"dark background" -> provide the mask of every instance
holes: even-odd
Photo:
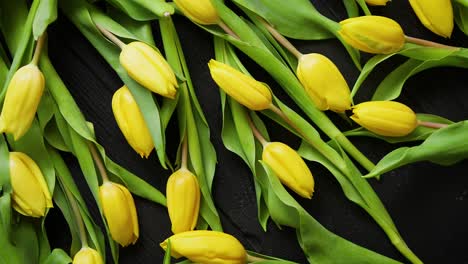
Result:
[[[408,245],[426,263],[468,263],[467,246],[468,228],[468,162],[464,161],[454,166],[444,167],[425,162],[409,165],[384,175],[381,181],[371,180],[372,185],[383,201]],[[306,264],[305,257],[297,243],[294,230],[287,228],[280,230],[270,222],[267,233],[263,232],[257,220],[254,186],[249,169],[238,157],[224,148],[220,136],[222,122],[218,90],[208,72],[207,62],[214,57],[211,35],[181,17],[174,17],[198,96],[211,128],[213,142],[217,152],[218,160],[213,194],[225,231],[235,236],[250,250]],[[50,29],[49,52],[54,65],[78,103],[86,118],[94,124],[97,137],[112,159],[163,191],[170,172],[162,170],[154,153],[146,160],[140,158],[129,146],[120,132],[113,117],[111,106],[112,94],[122,85],[121,81],[92,46],[62,14]],[[311,201],[295,196],[302,205],[321,223],[335,233],[365,247],[401,261],[407,262],[393,247],[383,232],[363,210],[346,199],[334,177],[318,164],[308,163],[316,180],[316,191]],[[425,71],[411,78],[405,85],[403,93],[398,100],[410,106],[417,112],[437,114],[455,121],[468,119],[468,77],[466,70],[458,68],[437,68]],[[140,238],[136,245],[121,250],[121,263],[160,263],[164,254],[158,244],[171,235],[169,219],[165,208],[142,199],[135,197],[140,225]],[[371,8],[373,14],[388,16],[400,22],[407,35],[460,46],[468,46],[467,37],[456,27],[451,40],[444,40],[423,27],[406,1],[394,1],[386,7]],[[340,69],[351,87],[359,74],[343,47],[335,40],[321,41],[292,41],[303,53],[320,52],[332,59]],[[60,212],[57,208],[49,214],[47,225],[52,246],[68,248],[70,241],[69,230]],[[404,60],[400,57],[383,64],[367,79],[355,102],[369,99],[372,91],[385,76],[397,65]],[[376,162],[388,152],[400,146],[368,138],[352,138],[353,142],[369,157]],[[347,17],[341,0],[311,1],[323,14],[337,22]],[[267,74],[246,57],[240,56],[257,79],[268,83],[277,95],[293,106]],[[97,215],[90,193],[86,186],[76,161],[71,156],[64,156],[91,207],[91,212]],[[299,143],[298,139],[264,118],[272,138],[297,147]],[[176,123],[174,119],[168,130],[168,153],[172,159],[175,155],[178,139]],[[162,50],[158,26],[153,24],[154,34],[158,47]],[[340,124],[343,130],[350,129],[348,125]],[[334,120],[341,121],[335,115],[329,114]]]

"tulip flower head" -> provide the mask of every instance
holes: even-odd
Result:
[[[97,250],[87,247],[83,247],[74,256],[72,264],[103,264],[103,261],[101,256]]]
[[[171,255],[176,258],[185,257],[195,263],[212,264],[242,264],[246,263],[247,254],[243,246],[235,237],[225,233],[214,231],[199,230],[201,231],[190,231],[176,234],[167,239],[159,245],[166,251],[167,246],[167,241],[170,240],[171,248]]]
[[[116,91],[112,99],[112,107],[114,116],[121,131],[132,148],[142,157],[147,158],[150,154],[154,147],[151,135],[143,116],[129,89],[125,86]]]
[[[307,165],[297,152],[287,145],[280,142],[270,142],[265,145],[263,150],[262,157],[263,162],[270,166],[281,182],[302,197],[310,199],[312,197],[314,189],[314,179]]]
[[[131,244],[135,244],[139,236],[139,228],[137,215],[134,200],[127,188],[119,184],[111,182],[105,182],[99,189],[100,200],[104,213],[112,238],[122,246],[127,246]]]
[[[175,98],[176,92],[176,88],[178,85],[174,72],[162,55],[149,45],[142,42],[131,42],[123,47],[120,56],[120,62],[122,66],[127,72],[129,76],[141,85],[155,93],[171,99]]]
[[[359,50],[370,53],[379,54],[390,54],[399,51],[403,46],[405,42],[405,36],[402,28],[397,22],[389,18],[378,16],[362,16],[360,17],[350,18],[340,22],[341,28],[339,31],[340,36],[350,45]]]
[[[172,232],[175,234],[187,231],[190,231],[194,229],[198,219],[200,200],[200,191],[198,181],[195,175],[186,169],[179,169],[170,176],[168,180],[166,190],[167,202],[167,206],[172,225]]]
[[[12,193],[13,208],[18,212],[26,216],[37,217],[41,217],[45,215],[47,208],[51,208],[53,207],[51,195],[47,186],[47,184],[37,164],[27,155],[21,152],[10,152],[9,157],[10,175],[10,179],[13,192]]]
[[[241,104],[250,109],[256,111],[264,110],[269,108],[272,102],[272,95],[268,86],[241,72],[226,64],[214,60],[210,60],[209,64],[208,64],[212,78],[222,90]]]
[[[451,0],[409,0],[410,3],[414,11],[423,25],[430,30],[436,34],[446,38],[450,37],[452,33],[454,25],[454,18],[452,5]]]
[[[33,64],[28,64],[28,65],[21,67],[13,76],[8,86],[2,111],[0,117],[0,132],[10,133],[13,134],[15,140],[17,140],[23,136],[29,129],[33,121],[45,87],[45,80],[43,74],[37,66]]]
[[[393,137],[405,136],[412,132],[417,126],[417,118],[415,113],[410,108],[403,104],[392,101],[372,101],[363,103],[353,106],[353,114],[350,118],[363,127],[379,135]]]
[[[198,1],[190,0],[174,0],[174,2],[177,6],[184,14],[186,16],[191,20],[199,24],[205,25],[209,25],[216,24],[220,21],[217,10],[214,7],[210,0],[196,0]]]
[[[373,6],[384,6],[391,0],[365,0],[366,3]]]
[[[351,108],[350,90],[344,78],[339,70],[331,60],[321,54],[315,53],[300,56],[297,69],[297,75],[309,96],[313,101],[318,109],[323,111],[329,109],[333,111],[341,113]]]

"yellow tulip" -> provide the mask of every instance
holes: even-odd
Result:
[[[452,33],[454,25],[454,18],[452,5],[451,0],[409,0],[410,3],[414,11],[423,25],[430,30],[436,34],[446,38],[450,37]]]
[[[33,121],[45,87],[45,80],[43,74],[37,66],[33,64],[28,64],[28,65],[21,67],[13,76],[8,86],[2,111],[0,117],[0,132],[5,133],[12,133],[16,141],[23,136],[29,129]]]
[[[205,25],[209,25],[216,24],[220,21],[217,10],[214,7],[210,0],[199,0],[195,1],[191,0],[174,0],[174,2],[184,14],[186,16],[191,20],[199,24]]]
[[[83,247],[74,256],[72,264],[103,264],[103,261],[101,256],[97,250],[87,247]]]
[[[379,135],[385,136],[396,137],[408,135],[410,133],[417,127],[417,118],[415,113],[410,108],[403,104],[391,101],[371,101],[369,102],[362,103],[353,107],[353,114],[350,118],[363,127]]]
[[[185,257],[195,263],[212,264],[242,264],[246,263],[247,254],[243,246],[235,237],[221,232],[213,231],[190,231],[176,234],[167,239],[159,245],[166,251],[167,246],[167,241],[170,240],[171,248],[171,255],[176,258]]]
[[[112,238],[122,246],[127,246],[130,244],[135,244],[139,236],[139,228],[136,210],[133,198],[127,188],[119,184],[109,182],[105,182],[99,189],[100,200],[104,213]]]
[[[264,110],[270,107],[272,100],[271,92],[268,86],[237,70],[226,64],[214,60],[210,60],[209,64],[208,64],[212,78],[218,85],[221,89],[238,102],[248,108],[255,111]]]
[[[18,212],[26,216],[36,217],[40,217],[44,216],[47,209],[53,207],[51,195],[47,186],[47,184],[39,167],[28,155],[20,152],[10,152],[9,156],[10,176],[12,191],[12,207]]]
[[[175,172],[169,177],[166,188],[167,204],[169,215],[172,225],[172,232],[175,234],[187,231],[190,231],[194,229],[198,219],[200,200],[200,191],[198,181],[195,175],[186,169],[180,169]]]
[[[297,152],[287,145],[280,142],[270,142],[265,145],[263,150],[262,157],[263,162],[270,166],[281,182],[302,197],[310,199],[312,197],[314,190],[314,179],[307,165]]]
[[[340,36],[350,45],[359,50],[370,53],[381,54],[388,54],[396,52],[402,48],[405,42],[405,35],[400,25],[392,19],[380,16],[362,16],[360,17],[350,18],[340,22],[341,28],[339,31]]]
[[[143,116],[137,104],[128,88],[125,86],[116,91],[112,99],[112,107],[114,116],[121,131],[132,148],[142,157],[147,158],[150,154],[154,147],[150,132],[147,126]]]
[[[366,3],[370,5],[377,6],[384,6],[391,0],[365,0]]]
[[[123,68],[126,70],[130,77],[140,84],[153,92],[172,99],[176,96],[176,87],[178,87],[177,81],[174,72],[162,55],[150,46],[142,42],[131,42],[123,47],[120,56],[120,62]]]
[[[351,108],[350,90],[346,81],[339,70],[331,60],[321,54],[315,53],[300,56],[297,68],[297,76],[307,92],[309,96],[314,102],[317,108],[321,110],[330,110],[341,113]]]

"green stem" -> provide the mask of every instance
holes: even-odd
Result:
[[[102,178],[103,182],[104,183],[105,183],[110,181],[108,176],[107,171],[97,150],[96,147],[93,142],[89,142],[88,140],[88,146],[91,153],[94,161]]]
[[[348,153],[360,164],[369,172],[373,170],[375,166],[375,164],[371,161],[350,142],[349,139],[340,132],[334,139],[342,146],[344,150]]]
[[[265,27],[276,40],[285,48],[290,52],[298,59],[304,55],[287,39],[281,34],[270,24],[263,19],[259,17],[259,20]]]
[[[249,125],[252,130],[253,133],[255,137],[262,145],[264,147],[269,143],[258,130],[254,124],[253,123],[251,118],[247,113],[247,118]]]
[[[229,26],[227,26],[224,22],[220,21],[218,24],[226,33],[233,37],[237,39],[239,39],[239,38],[235,32],[233,31],[232,30]]]
[[[188,136],[186,132],[183,139],[182,147],[181,158],[181,169],[187,169],[187,165],[188,149],[188,142],[187,144],[188,139],[187,136]]]
[[[423,126],[425,127],[437,129],[444,128],[448,126],[448,124],[444,124],[440,123],[430,122],[418,120],[417,123],[419,126]]]
[[[347,174],[348,174],[346,167],[347,167],[345,163],[342,159],[338,160],[336,160],[336,155],[333,154],[335,153],[330,153],[328,149],[320,147],[320,146],[316,141],[318,140],[315,140],[309,137],[308,133],[305,132],[300,129],[282,110],[276,106],[272,104],[271,104],[269,109],[280,117],[300,135],[301,135],[304,140],[316,149],[329,160],[335,164],[342,173]]]
[[[126,46],[126,44],[113,34],[112,33],[101,26],[97,24],[96,25],[96,26],[106,38],[107,38],[122,49],[122,48]]]
[[[32,64],[37,66],[37,65],[39,61],[40,57],[45,41],[47,35],[45,31],[39,38],[36,45],[33,57],[31,63]]]
[[[373,217],[389,238],[392,244],[397,248],[399,252],[414,264],[423,264],[423,263],[412,251],[407,245],[404,241],[401,236],[396,229],[394,229],[392,225],[389,225],[386,221],[381,219],[377,214],[375,214],[373,210],[366,209],[367,212]]]
[[[461,48],[457,47],[446,45],[431,41],[413,37],[407,36],[405,36],[405,38],[406,42],[407,42],[423,46],[430,47],[439,48],[452,49],[456,50]]]
[[[82,247],[87,247],[88,245],[87,235],[82,217],[78,204],[76,200],[64,184],[63,183],[63,188],[72,208],[73,213],[78,226],[79,234],[80,239],[82,244]]]

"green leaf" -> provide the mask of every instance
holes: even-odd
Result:
[[[352,243],[330,232],[318,222],[303,208],[294,199],[286,190],[282,185],[277,177],[267,164],[262,163],[264,169],[264,173],[256,173],[262,184],[262,189],[264,190],[267,204],[271,213],[272,219],[277,223],[295,228],[299,243],[307,257],[308,261],[313,263],[400,263]]]
[[[453,3],[454,15],[455,21],[458,26],[462,32],[463,31],[467,36],[468,34],[468,1],[464,0],[453,0],[452,3]]]
[[[468,68],[468,63],[463,64],[459,58],[455,57],[446,57],[446,58],[435,60],[429,60],[421,61],[414,59],[409,59],[404,63],[394,70],[388,75],[384,79],[377,88],[371,100],[393,100],[399,97],[402,91],[404,83],[412,76],[420,72],[430,68],[446,66],[454,66],[459,67]]]
[[[26,3],[20,0],[19,3],[11,1],[3,1],[0,3],[0,7],[4,13],[9,14],[8,16],[1,16],[6,19],[2,19],[0,29],[2,30],[11,54],[15,54],[6,79],[3,85],[3,88],[0,93],[0,101],[2,101],[9,83],[13,75],[19,67],[29,62],[32,56],[33,44],[34,44],[31,38],[32,23],[40,1],[38,0],[34,0],[28,14]],[[17,19],[15,18],[22,18],[22,20]],[[13,17],[13,19],[9,19]]]
[[[333,38],[334,36],[328,25],[333,22],[319,13],[311,3],[309,0],[292,0],[287,2],[279,0],[261,0],[257,1],[239,0],[233,0],[236,4],[257,14],[274,26],[282,34],[288,37],[297,39],[316,40]]]
[[[462,121],[437,130],[424,141],[421,145],[413,147],[403,147],[395,150],[386,155],[366,177],[373,177],[408,164],[421,161],[427,161],[446,166],[454,164],[464,159],[468,158],[468,138],[466,132],[468,128],[468,121]]]
[[[164,132],[165,128],[163,126],[159,107],[151,92],[130,78],[124,68],[120,65],[119,58],[120,50],[105,38],[95,26],[95,19],[99,22],[101,26],[121,36],[137,40],[138,38],[116,22],[83,0],[72,0],[68,1],[63,1],[59,2],[59,6],[69,18],[101,54],[116,72],[125,84],[130,90],[142,112],[146,123],[151,134],[160,163],[165,168],[167,168],[166,161],[165,145],[166,145]]]
[[[38,7],[37,12],[34,18],[33,27],[33,31],[34,39],[37,40],[46,30],[48,26],[56,20],[57,16],[57,0],[41,0]]]
[[[347,136],[360,136],[378,138],[390,143],[396,143],[409,142],[423,140],[430,136],[434,132],[438,129],[429,128],[424,126],[418,126],[413,132],[406,136],[402,137],[387,137],[376,134],[372,132],[361,127],[343,133]],[[417,114],[417,119],[421,121],[432,122],[444,124],[453,124],[453,122],[445,118],[434,115],[428,114]]]
[[[187,139],[188,151],[189,169],[193,171],[198,179],[202,195],[201,206],[201,215],[210,227],[214,230],[222,231],[222,227],[220,219],[211,194],[211,190],[216,164],[216,154],[213,146],[210,141],[210,133],[209,128],[196,96],[193,85],[190,78],[190,74],[187,67],[180,42],[174,25],[171,18],[169,17],[160,20],[160,25],[166,56],[171,67],[182,76],[187,81],[179,85],[179,95],[178,114],[181,143]]]
[[[279,0],[261,0],[257,1],[239,0],[232,0],[238,5],[255,13],[273,25],[277,31],[283,35],[294,39],[313,40],[327,39],[335,37],[340,40],[347,50],[356,66],[360,69],[360,52],[350,46],[342,39],[338,33],[340,27],[338,23],[320,14],[315,8],[309,0],[294,0],[286,2]]]
[[[347,12],[349,18],[360,16],[359,15],[359,11],[358,6],[355,0],[343,0],[343,3]]]
[[[52,251],[48,257],[43,263],[44,264],[68,264],[72,262],[72,260],[68,254],[61,249],[57,248]]]
[[[261,254],[251,251],[247,251],[247,254],[255,258],[264,259],[263,261],[256,261],[253,263],[276,263],[281,264],[279,263],[289,264],[293,264],[297,262],[294,262],[274,257]]]
[[[159,17],[164,17],[166,13],[170,14],[174,14],[174,7],[168,3],[162,0],[136,0],[132,1],[118,0],[106,0],[111,4],[120,9],[128,15],[135,20],[140,21],[156,20]]]
[[[369,9],[368,8],[368,7],[365,0],[355,0],[357,3],[361,8],[366,16],[371,15],[372,15]]]

